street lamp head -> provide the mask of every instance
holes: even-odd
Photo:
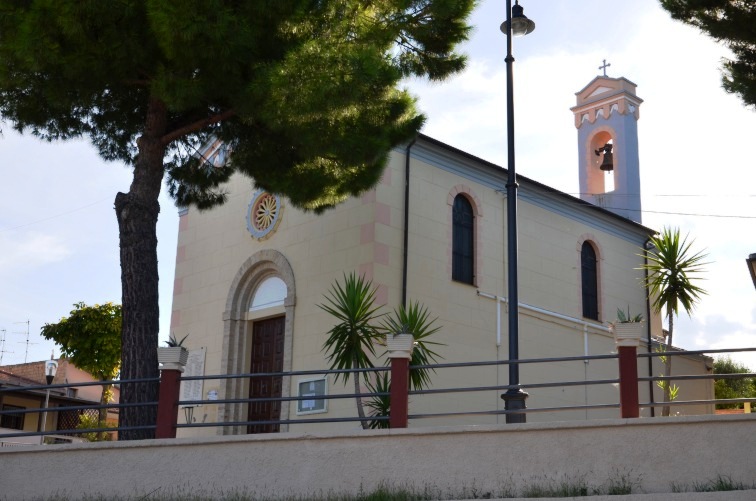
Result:
[[[57,361],[53,360],[49,360],[45,362],[45,374],[48,385],[52,384],[52,382],[55,376],[57,371],[58,365]]]
[[[756,288],[756,253],[753,253],[749,255],[749,256],[746,260],[753,283]]]
[[[526,35],[534,31],[535,27],[535,23],[524,15],[524,10],[522,6],[520,6],[518,0],[515,0],[515,4],[512,8],[512,15],[511,19],[512,31],[513,36],[517,37]]]

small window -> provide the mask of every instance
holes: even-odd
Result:
[[[598,301],[598,280],[597,259],[595,250],[589,242],[583,242],[581,249],[581,269],[582,291],[583,317],[595,320],[599,320]]]
[[[453,226],[452,237],[452,280],[474,285],[474,215],[473,208],[469,200],[464,195],[457,195],[454,200],[453,207],[452,222]]]
[[[5,428],[9,429],[22,430],[24,429],[24,423],[25,413],[15,413],[13,414],[3,414],[0,418],[0,428]],[[25,407],[6,404],[3,404],[2,411],[8,411],[25,410]]]
[[[301,414],[322,413],[327,412],[327,400],[322,398],[315,398],[327,395],[327,377],[303,380],[298,381],[298,396],[308,398],[297,401],[297,414]]]
[[[250,306],[250,311],[255,311],[271,307],[284,305],[284,301],[287,295],[287,288],[285,282],[281,279],[277,277],[271,277],[264,280],[257,288]]]

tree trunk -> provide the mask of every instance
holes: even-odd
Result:
[[[150,103],[142,136],[137,140],[138,154],[134,168],[134,177],[128,193],[117,193],[115,201],[115,208],[119,226],[122,291],[122,354],[120,403],[141,405],[120,408],[119,427],[155,426],[157,410],[156,405],[149,405],[158,401],[158,382],[127,383],[130,379],[159,378],[157,354],[159,323],[157,243],[156,225],[160,208],[158,198],[164,173],[163,166],[165,147],[161,139],[166,130],[167,112],[162,102],[153,99]],[[154,428],[119,431],[119,440],[132,440],[154,438]]]
[[[673,332],[673,316],[670,312],[668,322],[669,327],[667,341],[666,351],[671,351]],[[663,402],[667,403],[671,401],[670,394],[672,384],[670,380],[665,380]],[[665,361],[665,369],[664,374],[666,377],[670,377],[672,372],[672,356],[667,355]],[[670,416],[670,405],[665,405],[662,409],[662,416]]]
[[[111,385],[103,385],[102,390],[100,402],[101,405],[106,405],[110,403],[110,393]],[[101,425],[106,422],[108,409],[106,408],[100,408],[98,414],[98,421]],[[101,381],[105,381],[102,378]]]
[[[112,385],[106,385],[102,387],[102,391],[100,403],[102,405],[106,405],[110,403],[111,391]],[[107,416],[108,408],[100,408],[98,414],[98,421],[97,426],[101,428],[107,426]],[[107,431],[103,430],[96,434],[98,440],[106,440],[108,435]],[[101,379],[102,382],[106,379]]]
[[[368,421],[365,420],[365,414],[361,396],[358,396],[362,393],[360,384],[359,379],[361,377],[361,373],[354,373],[354,389],[356,396],[356,401],[358,416],[361,420],[360,423],[363,429],[368,429],[369,427]],[[356,368],[358,367],[356,356],[353,359],[353,367]]]

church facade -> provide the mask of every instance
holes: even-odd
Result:
[[[372,190],[319,215],[294,209],[283,197],[255,190],[247,178],[237,177],[229,181],[227,204],[207,212],[183,210],[180,217],[171,329],[192,350],[202,350],[201,375],[323,370],[328,367],[322,347],[334,319],[319,307],[334,282],[353,272],[372,280],[377,289],[376,301],[387,311],[415,300],[426,306],[442,328],[433,336],[444,363],[507,360],[507,342],[506,169],[421,134],[415,141],[393,151],[380,183]],[[636,123],[640,101],[634,93],[635,85],[624,79],[598,77],[579,93],[576,108],[582,198],[576,198],[525,177],[518,180],[520,359],[610,354],[616,350],[607,324],[615,320],[617,308],[648,316],[645,290],[640,286],[643,247],[654,231],[640,224],[640,196]],[[310,399],[261,408],[255,404],[205,404],[193,420],[236,422],[275,419],[347,418],[357,416],[353,398],[322,400],[316,396],[353,393],[333,376],[303,375],[251,382],[246,378],[204,381],[199,393],[210,400],[269,396],[314,396]],[[519,380],[529,394],[527,408],[548,409],[594,405],[594,409],[548,410],[528,414],[528,421],[567,420],[620,416],[618,409],[600,406],[618,402],[618,389],[614,384],[527,389],[539,383],[617,378],[616,360],[522,364]],[[502,410],[501,389],[472,392],[411,396],[410,416]],[[440,369],[432,374],[433,389],[508,385],[507,365]],[[505,423],[502,415],[474,414],[410,419],[410,426]],[[355,428],[358,423],[341,423],[222,428],[218,433]],[[680,399],[712,398],[713,382],[681,384]],[[705,373],[707,361],[700,357],[676,357],[675,373]],[[647,323],[651,336],[661,336],[661,319],[653,314]],[[659,362],[652,368],[639,367],[640,375],[661,374]],[[714,412],[707,406],[689,406],[685,413]],[[641,402],[649,401],[649,385],[641,385]],[[599,175],[614,176],[611,193]],[[180,434],[214,432],[180,430]],[[631,200],[617,207],[616,200]]]

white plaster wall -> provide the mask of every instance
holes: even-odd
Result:
[[[144,496],[149,493],[172,494],[183,492],[188,494],[248,492],[264,498],[297,497],[331,492],[346,493],[368,492],[381,485],[434,489],[439,497],[454,498],[463,488],[493,495],[508,487],[518,489],[528,486],[581,479],[593,487],[623,476],[635,486],[634,492],[671,493],[673,483],[687,487],[722,475],[750,485],[756,482],[749,449],[742,441],[753,434],[756,415],[738,415],[539,424],[368,431],[347,435],[313,433],[164,440],[0,449],[0,499],[18,501],[65,495],[72,499],[116,493],[124,498]],[[105,481],[95,473],[105,467],[110,473]],[[723,499],[749,499],[753,497],[732,497]],[[44,481],[39,481],[39,472],[44,472]],[[642,499],[664,499],[660,496]],[[689,495],[681,499],[696,499]]]

